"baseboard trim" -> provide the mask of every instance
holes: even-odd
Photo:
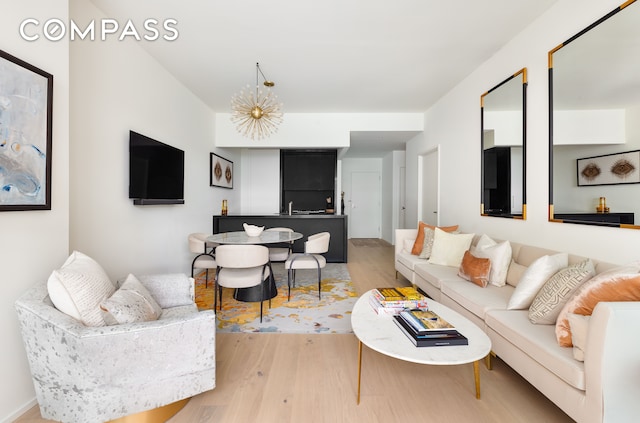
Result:
[[[32,408],[38,405],[37,401],[34,396],[32,399],[16,410],[11,414],[1,419],[0,418],[0,423],[10,423],[14,422]]]

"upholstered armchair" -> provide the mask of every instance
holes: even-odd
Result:
[[[199,312],[194,302],[194,280],[184,275],[137,276],[163,310],[158,320],[93,327],[87,326],[55,308],[49,296],[46,281],[36,284],[15,302],[37,398],[43,418],[65,422],[102,422],[171,404],[215,387],[215,313],[211,310]]]

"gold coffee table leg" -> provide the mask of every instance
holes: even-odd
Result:
[[[479,364],[479,360],[473,362],[474,374],[475,381],[476,395],[476,399],[480,399],[481,394],[480,393],[480,379]]]
[[[359,341],[358,358],[358,373],[357,394],[357,403],[359,406],[360,399],[361,379],[361,371],[362,351],[362,343],[363,342]]]

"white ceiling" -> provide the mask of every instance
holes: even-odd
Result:
[[[267,78],[275,82],[274,91],[283,105],[283,111],[300,113],[360,113],[423,112],[558,0],[393,0],[240,0],[91,0],[108,18],[116,18],[123,26],[129,18],[141,29],[145,18],[176,19],[179,36],[175,42],[160,40],[138,43],[164,67],[216,112],[230,112],[230,97],[246,85],[255,83],[257,61]],[[415,133],[385,134],[376,138],[367,133],[353,135],[349,157],[364,147],[370,156],[375,151],[388,151],[412,138]]]

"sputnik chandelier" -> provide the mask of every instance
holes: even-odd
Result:
[[[277,132],[277,127],[282,121],[281,103],[277,103],[277,97],[269,88],[275,86],[274,82],[267,80],[260,68],[259,63],[256,63],[256,82],[255,91],[248,85],[237,94],[232,97],[231,102],[233,113],[230,120],[235,123],[239,133],[254,140],[259,140],[267,137]],[[258,81],[259,74],[263,79],[263,83],[266,89],[260,89]]]

